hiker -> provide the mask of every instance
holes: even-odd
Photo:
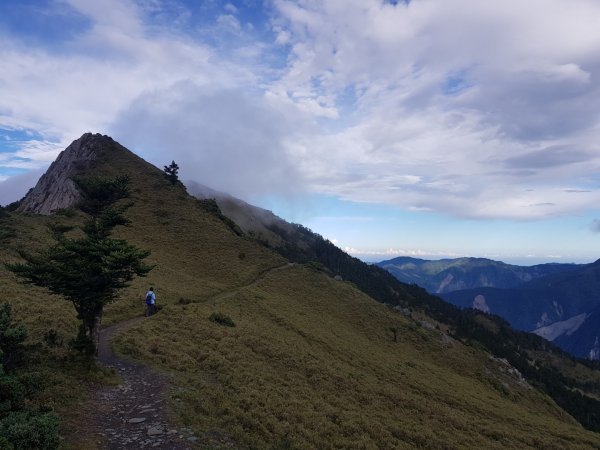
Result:
[[[147,310],[145,315],[148,317],[149,316],[153,315],[156,311],[156,296],[152,287],[151,286],[146,294],[146,300]]]

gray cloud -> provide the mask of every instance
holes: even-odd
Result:
[[[557,65],[529,70],[519,70],[508,67],[503,71],[480,69],[477,77],[478,87],[476,95],[466,95],[456,103],[468,108],[474,108],[483,113],[482,121],[486,126],[497,127],[501,137],[522,141],[534,141],[564,137],[589,128],[598,121],[599,115],[597,99],[600,94],[600,81],[575,64]]]
[[[584,151],[568,146],[553,146],[542,149],[528,152],[504,160],[503,163],[507,167],[515,169],[542,169],[551,167],[562,166],[587,161],[595,157],[589,152]]]
[[[0,182],[0,205],[4,206],[15,201],[19,200],[24,197],[28,190],[34,187],[40,177],[44,173],[45,169],[41,170],[38,169],[8,178],[7,180]]]
[[[3,126],[33,130],[58,142],[66,142],[88,130],[108,133],[159,166],[174,159],[181,165],[181,176],[245,198],[256,194],[281,193],[298,187],[355,201],[368,201],[441,212],[461,217],[534,219],[581,212],[596,207],[600,199],[600,181],[590,174],[600,173],[600,56],[599,3],[595,0],[577,0],[576,7],[566,8],[564,0],[482,2],[473,0],[393,3],[373,0],[272,1],[264,24],[277,35],[249,32],[241,14],[214,20],[214,24],[194,23],[184,4],[111,0],[101,3],[67,0],[63,3],[87,19],[84,28],[65,36],[64,46],[36,46],[19,35],[6,35],[0,50],[0,120]],[[46,156],[30,151],[22,156],[32,160]],[[213,11],[226,12],[212,1]]]
[[[590,229],[595,233],[600,233],[600,219],[594,219],[590,225]]]
[[[186,81],[166,89],[142,95],[118,117],[112,127],[114,137],[158,165],[165,164],[173,159],[181,166],[181,178],[195,180],[212,188],[244,198],[257,194],[293,192],[300,189],[303,182],[290,150],[294,135],[304,129],[309,124],[293,107],[271,102],[263,96],[246,94],[238,90],[210,90]]]
[[[562,0],[546,0],[543,15],[539,14],[539,3],[508,0],[491,4],[467,0],[440,2],[411,2],[405,6],[357,0],[330,0],[323,2],[275,2],[280,40],[292,46],[285,74],[273,84],[272,91],[300,103],[313,105],[314,114],[348,116],[346,100],[352,92],[352,104],[358,107],[360,121],[333,134],[305,137],[302,142],[312,163],[304,166],[315,189],[351,200],[389,203],[405,207],[417,207],[463,217],[533,219],[574,213],[594,206],[600,196],[600,184],[584,180],[600,168],[600,154],[597,149],[600,114],[600,60],[596,51],[600,34],[593,18],[600,10],[593,0],[580,0],[577,8],[565,8]],[[395,175],[417,180],[410,184],[397,182]],[[567,189],[591,191],[574,196]]]

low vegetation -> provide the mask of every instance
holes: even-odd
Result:
[[[228,316],[222,313],[218,312],[214,313],[213,313],[209,316],[209,320],[212,322],[220,324],[224,326],[233,327],[235,327],[235,324],[232,319]]]
[[[458,310],[412,286],[382,284],[385,272],[366,272],[342,258],[328,243],[315,242],[319,257],[294,258],[291,247],[285,256],[257,243],[229,224],[213,202],[198,202],[187,195],[182,185],[165,180],[164,173],[126,152],[99,156],[93,175],[105,177],[131,175],[131,226],[115,229],[115,237],[151,251],[148,263],[156,266],[146,279],[137,279],[119,293],[118,301],[105,306],[105,324],[143,314],[146,288],[154,285],[161,311],[117,338],[114,344],[119,353],[157,367],[174,382],[170,402],[176,418],[202,439],[221,434],[248,448],[531,448],[599,448],[600,436],[583,428],[541,389],[532,388],[508,362],[485,351],[492,347],[482,338],[461,336],[452,315]],[[37,401],[55,408],[63,417],[64,431],[78,428],[77,406],[89,381],[105,379],[105,373],[77,359],[66,343],[77,334],[78,320],[70,305],[39,288],[22,285],[2,266],[0,270],[0,291],[14,300],[14,315],[30,329],[28,343],[44,342],[44,353],[36,358],[48,385]],[[57,219],[9,213],[5,220],[16,232],[0,250],[0,262],[18,262],[18,250],[37,251],[52,242],[45,225]],[[594,383],[596,371],[580,365],[567,378]],[[62,225],[77,226],[84,219],[78,212],[59,216]],[[541,358],[528,355],[530,363],[542,364]],[[290,260],[317,264],[289,264]],[[222,325],[229,319],[236,327]]]
[[[130,357],[147,361],[175,376],[180,389],[173,394],[173,405],[186,424],[194,427],[199,436],[222,431],[249,448],[372,448],[585,448],[600,444],[600,437],[584,431],[545,396],[508,371],[509,366],[492,358],[485,352],[464,345],[430,326],[417,324],[391,308],[376,303],[347,283],[341,283],[300,265],[267,273],[260,281],[234,293],[187,305],[174,305],[117,340],[117,350]],[[215,309],[235,319],[236,328],[229,328],[204,320]],[[390,327],[397,330],[395,339]]]
[[[33,449],[48,450],[57,448],[59,441],[58,433],[59,417],[49,408],[32,401],[38,392],[43,389],[43,379],[40,374],[32,371],[28,364],[24,342],[27,334],[26,327],[13,323],[11,304],[5,303],[0,306],[0,448],[18,450]]]
[[[34,285],[46,288],[53,294],[62,296],[73,304],[81,321],[77,338],[75,342],[77,349],[84,353],[93,354],[97,352],[99,329],[105,305],[116,300],[119,290],[125,288],[135,276],[145,276],[153,268],[142,261],[149,255],[148,251],[141,250],[121,239],[110,238],[116,225],[128,225],[129,221],[123,214],[131,205],[117,202],[129,196],[129,179],[122,176],[114,179],[104,179],[96,177],[79,178],[75,180],[83,199],[78,206],[87,216],[83,224],[79,229],[84,235],[67,236],[73,227],[56,222],[51,223],[49,227],[55,243],[46,248],[35,253],[29,253],[22,250],[18,253],[26,262],[5,264],[7,268],[21,278]]]
[[[572,365],[576,359],[537,335],[514,330],[504,319],[471,309],[463,310],[429,294],[423,289],[415,285],[407,285],[398,281],[389,273],[376,265],[369,265],[345,253],[329,241],[305,227],[296,224],[285,228],[273,223],[269,229],[283,238],[286,244],[274,248],[290,260],[307,263],[309,266],[333,275],[338,275],[351,282],[373,298],[383,303],[416,310],[445,325],[456,339],[488,351],[500,358],[504,358],[524,375],[529,382],[548,395],[585,427],[594,431],[600,431],[600,401],[595,395],[600,388],[600,379],[593,383],[581,381],[562,373],[559,366],[544,364],[544,359],[535,361],[531,358],[536,352],[544,351]],[[594,366],[582,360],[579,364]]]

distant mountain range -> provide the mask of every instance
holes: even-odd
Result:
[[[594,263],[580,266],[575,269],[544,276],[510,289],[504,289],[483,287],[444,293],[440,294],[444,299],[458,306],[477,308],[503,317],[516,328],[533,332],[555,343],[564,349],[577,356],[596,359],[600,357],[600,347],[598,343],[600,336],[600,260]]]
[[[439,294],[459,290],[483,287],[512,288],[541,277],[576,269],[579,265],[554,263],[529,266],[518,266],[483,258],[472,258],[468,257],[454,259],[426,260],[408,257],[398,257],[393,259],[380,262],[376,265],[387,270],[399,280],[410,284],[414,283],[424,288],[430,293]]]
[[[592,359],[600,359],[600,261],[587,265],[565,264],[545,264],[528,267],[516,266],[481,258],[466,258],[431,261],[402,257],[377,263],[402,281],[419,284],[454,305],[473,308],[503,317],[515,328],[533,332],[553,342],[574,355]]]

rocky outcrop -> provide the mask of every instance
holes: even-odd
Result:
[[[588,356],[590,360],[600,360],[600,344],[598,336],[596,336],[594,344],[590,351]]]
[[[100,149],[106,145],[107,141],[115,143],[110,137],[98,134],[86,133],[66,148],[51,165],[47,171],[39,180],[35,187],[26,195],[18,211],[39,214],[48,215],[57,210],[71,207],[79,200],[80,195],[72,179],[77,172],[90,166],[91,162],[96,159]]]
[[[484,296],[480,294],[475,297],[472,307],[474,307],[473,308],[481,311],[486,313],[490,313],[490,309],[486,301],[485,296]]]
[[[562,321],[558,321],[546,326],[545,325],[532,331],[534,333],[550,341],[553,341],[563,335],[571,335],[577,331],[590,315],[587,313],[583,313]]]

